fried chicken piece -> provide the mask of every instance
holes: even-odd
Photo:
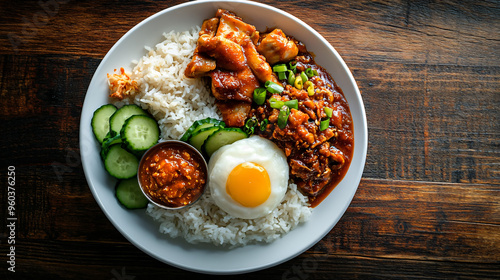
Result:
[[[244,126],[246,120],[251,109],[251,103],[242,102],[238,101],[231,100],[233,101],[217,101],[216,104],[219,110],[221,111],[224,121],[228,127],[240,127]]]
[[[265,35],[264,36],[257,47],[257,51],[265,57],[268,63],[272,65],[279,62],[287,62],[291,60],[298,55],[298,47],[293,41],[288,39],[281,29],[274,29],[273,31]]]
[[[258,79],[263,83],[267,81],[271,81],[276,83],[281,84],[278,79],[276,75],[272,70],[271,66],[266,62],[266,58],[257,52],[257,50],[255,46],[252,41],[248,39],[244,42],[243,47],[247,60],[248,64]]]
[[[219,18],[215,17],[204,21],[202,24],[201,31],[200,29],[199,36],[208,35],[212,37],[216,34],[219,23]]]
[[[191,62],[187,66],[184,73],[186,77],[194,78],[203,77],[209,72],[216,68],[216,60],[204,54],[200,53],[198,44],[195,50]],[[219,18],[211,18],[203,22],[201,29],[199,33],[200,38],[211,38],[215,36],[219,22]]]
[[[220,17],[220,23],[215,37],[223,37],[234,42],[243,47],[244,54],[248,63],[253,72],[260,81],[264,83],[269,80],[278,83],[279,82],[276,76],[273,72],[270,66],[266,61],[265,57],[259,54],[255,45],[259,38],[259,34],[255,27],[242,21],[241,19],[230,12],[225,10],[219,9],[216,16]]]
[[[204,55],[199,53],[195,53],[193,56],[192,60],[190,62],[187,66],[184,73],[186,77],[192,78],[196,78],[206,76],[207,73],[215,69],[216,67],[216,61],[213,59]]]
[[[216,99],[224,101],[227,100],[236,100],[251,103],[253,99],[253,91],[259,87],[259,82],[248,67],[243,70],[238,72],[230,71],[226,71],[219,69],[210,72],[210,76],[212,80],[212,93]]]
[[[205,53],[216,60],[216,66],[227,70],[236,71],[241,71],[247,67],[247,61],[242,49],[240,45],[239,45],[234,42],[222,37],[216,36],[215,37],[201,36],[198,41],[197,50],[202,53]]]
[[[253,97],[253,91],[260,86],[259,80],[262,84],[268,81],[279,82],[271,67],[264,56],[259,53],[255,44],[259,41],[259,33],[254,26],[246,23],[234,14],[226,10],[218,9],[215,18],[204,21],[200,32],[199,37],[192,61],[188,65],[185,71],[186,77],[194,77],[211,76],[211,92],[217,100],[217,105],[223,116],[224,120],[228,126],[243,126],[249,113]]]
[[[240,45],[247,39],[250,38],[255,44],[259,37],[259,33],[254,26],[244,22],[238,17],[234,14],[227,10],[219,9],[216,14],[216,17],[220,18],[220,22],[217,31],[216,36],[223,37],[232,41]]]

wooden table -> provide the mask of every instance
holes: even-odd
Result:
[[[363,178],[348,211],[326,237],[302,255],[275,267],[237,277],[268,279],[384,279],[427,278],[438,279],[500,279],[500,267],[500,3],[496,1],[373,1],[302,1],[261,1],[289,12],[315,28],[336,48],[352,71],[364,99],[369,128],[369,148]],[[221,278],[186,272],[153,259],[129,243],[112,225],[101,210],[89,190],[80,161],[78,131],[83,100],[92,75],[108,50],[125,32],[150,15],[184,1],[33,1],[2,1],[0,23],[1,161],[1,214],[3,225],[1,231],[1,279],[175,279]],[[9,201],[9,169],[15,169],[15,230],[11,227],[7,209]],[[15,273],[8,271],[10,249],[9,240],[15,240]]]

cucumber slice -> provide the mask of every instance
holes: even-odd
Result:
[[[113,104],[107,104],[100,107],[95,111],[94,110],[93,116],[91,122],[92,129],[95,136],[99,143],[103,143],[104,139],[107,135],[109,131],[109,120],[112,115],[118,110]]]
[[[249,137],[244,131],[239,128],[221,128],[221,129],[210,135],[204,142],[202,146],[202,150],[203,154],[209,157],[222,146],[234,143],[235,141]]]
[[[109,138],[113,138],[112,137],[109,130],[109,119],[108,122],[108,131],[105,137],[104,138],[102,143],[106,142]]]
[[[148,200],[142,192],[139,185],[137,178],[132,178],[130,179],[122,180],[117,183],[115,190],[115,194],[119,202],[127,208],[132,209],[144,208],[148,205]]]
[[[148,113],[138,106],[134,104],[129,104],[131,105],[126,105],[117,110],[111,117],[109,120],[110,126],[110,132],[111,136],[114,136],[120,133],[120,131],[123,125],[128,118],[134,115],[148,115]]]
[[[199,151],[201,152],[202,145],[209,136],[220,129],[222,129],[222,127],[216,126],[211,126],[213,127],[209,127],[203,128],[199,130],[189,138],[188,142],[193,146]]]
[[[209,127],[216,126],[225,127],[225,123],[222,121],[212,118],[206,118],[204,119],[195,121],[183,135],[180,140],[185,142],[188,141],[191,136],[195,133],[201,129]]]
[[[111,145],[116,144],[122,143],[122,141],[120,135],[117,135],[113,137],[106,137],[103,142],[101,146],[101,155],[103,159],[105,159]]]
[[[128,150],[135,154],[141,153],[145,151],[154,145],[158,142],[160,132],[159,127],[156,120],[146,115],[135,115],[128,118],[125,122],[120,132],[121,138],[123,142],[123,147]]]
[[[136,156],[130,153],[126,150],[121,147],[121,144],[114,144],[110,146],[104,161],[105,168],[110,175],[118,179],[128,179],[136,176],[138,169],[139,161]]]

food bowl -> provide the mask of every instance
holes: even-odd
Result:
[[[176,210],[184,208],[196,203],[203,194],[206,188],[208,175],[207,163],[201,153],[194,147],[182,141],[174,140],[168,140],[159,143],[147,150],[140,160],[137,177],[142,191],[151,203],[161,208],[169,210]]]

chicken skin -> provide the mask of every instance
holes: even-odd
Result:
[[[272,65],[279,62],[287,62],[291,60],[298,55],[298,48],[293,41],[288,39],[281,29],[274,29],[273,31],[265,35],[260,42],[256,50],[263,55],[264,55],[268,63]]]

